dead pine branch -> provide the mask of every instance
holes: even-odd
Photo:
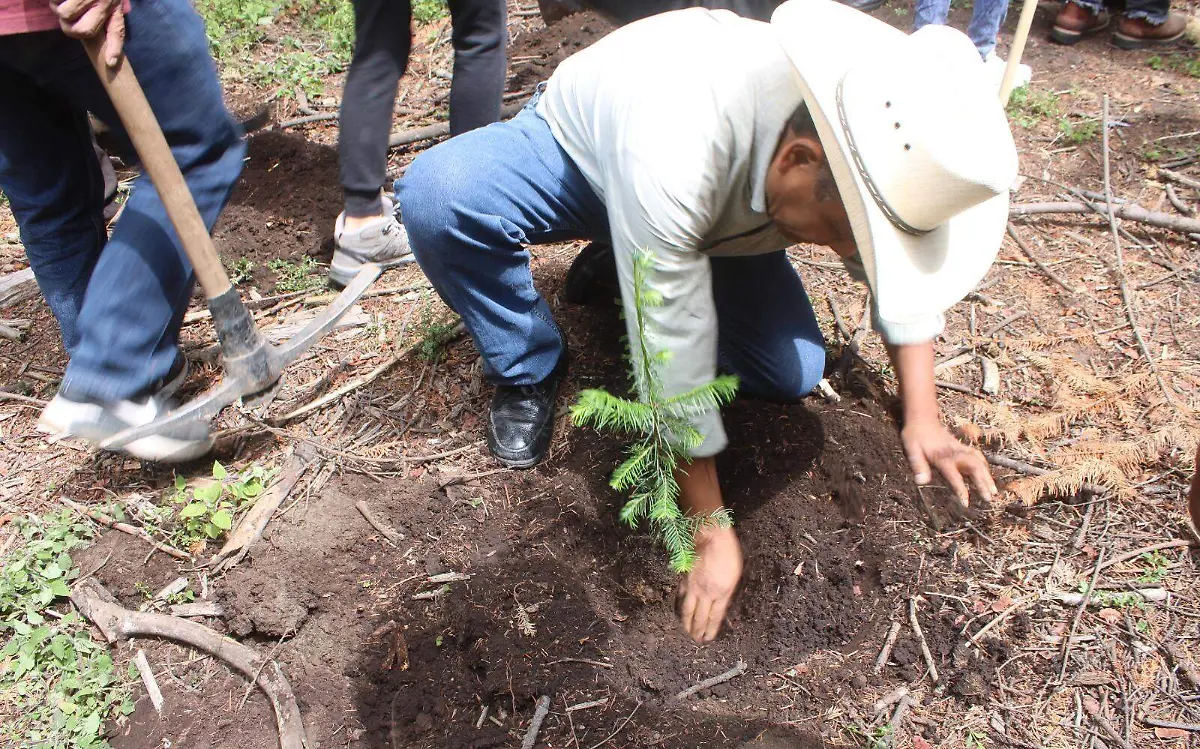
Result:
[[[919,623],[917,615],[917,608],[918,598],[915,596],[909,599],[909,623],[918,641],[922,655],[926,663],[931,679],[935,684],[939,682],[940,678],[933,656]]]
[[[250,549],[260,538],[275,512],[291,493],[313,459],[311,452],[303,446],[290,453],[287,463],[279,480],[260,496],[231,533],[222,547],[207,563],[215,574],[223,573],[240,563]]]
[[[105,514],[79,504],[65,497],[60,497],[60,502],[71,509],[83,515],[104,526],[138,538],[151,545],[155,549],[175,558],[190,561],[194,558],[191,555],[172,546],[155,540],[145,530],[117,521]]]
[[[550,703],[550,696],[541,696],[537,702],[535,712],[522,743],[522,749],[534,749],[537,742],[537,737],[543,722],[549,711]]]
[[[1114,214],[1119,218],[1185,234],[1200,234],[1200,219],[1191,219],[1149,210],[1137,204],[1124,204],[1115,206]],[[1018,204],[1010,207],[1009,217],[1023,217],[1050,214],[1087,214],[1093,212],[1093,204],[1081,202],[1038,202],[1040,203]]]
[[[886,664],[894,646],[902,626],[899,622],[893,622],[882,647],[878,655],[874,664],[873,673],[879,674]]]
[[[1167,402],[1174,405],[1175,401],[1160,372],[1157,363],[1147,345],[1136,318],[1134,302],[1128,281],[1112,197],[1110,169],[1110,155],[1108,125],[1109,121],[1109,96],[1105,94],[1102,101],[1102,157],[1104,193],[1108,219],[1115,249],[1116,265],[1116,273],[1126,314],[1138,346],[1151,371],[1155,376]]]
[[[1027,475],[1036,477],[1045,476],[1053,470],[1040,468],[1027,463],[988,452],[984,454],[986,459],[992,465],[1006,468]],[[1089,483],[1085,483],[1080,486],[1080,491],[1099,496],[1108,492],[1104,487]]]
[[[355,503],[355,507],[369,524],[395,546],[399,546],[400,542],[404,540],[404,536],[380,521],[372,512],[366,502],[361,500]]]
[[[278,666],[246,646],[197,623],[168,615],[133,611],[121,607],[106,589],[92,578],[77,585],[71,594],[71,600],[85,618],[95,624],[110,643],[135,637],[155,637],[168,639],[192,646],[218,659],[256,683],[267,697],[275,714],[281,749],[307,749],[308,744],[299,708],[291,688]]]
[[[703,690],[711,687],[731,680],[746,673],[748,666],[744,661],[740,660],[734,667],[723,673],[700,682],[680,692],[672,697],[670,702],[677,703]]]
[[[1073,295],[1077,295],[1079,291],[1070,285],[1047,266],[1041,260],[1021,238],[1017,233],[1014,224],[1010,221],[1007,226],[1007,232],[1022,252],[1038,269],[1046,277]]]

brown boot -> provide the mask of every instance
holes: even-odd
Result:
[[[1111,19],[1108,13],[1104,11],[1095,13],[1081,6],[1071,2],[1065,2],[1055,19],[1051,37],[1055,41],[1061,44],[1070,45],[1074,44],[1085,36],[1102,30],[1108,27]]]
[[[1143,18],[1133,18],[1123,17],[1119,20],[1113,36],[1113,44],[1121,49],[1136,50],[1172,42],[1182,37],[1187,25],[1186,17],[1171,12],[1163,23],[1155,25]]]

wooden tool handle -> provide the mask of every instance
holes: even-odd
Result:
[[[1002,106],[1007,107],[1017,70],[1021,62],[1023,52],[1038,4],[1038,0],[1024,0],[1023,6],[1010,52],[1000,90],[1000,99]]]
[[[144,168],[158,192],[169,218],[181,239],[184,248],[206,297],[212,299],[228,291],[231,285],[208,231],[156,118],[126,57],[122,56],[117,66],[111,68],[103,61],[103,36],[84,41],[88,54],[126,130]]]

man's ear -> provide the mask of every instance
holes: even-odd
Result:
[[[820,142],[817,138],[807,134],[790,134],[781,148],[778,157],[780,171],[786,173],[796,168],[802,168],[806,172],[816,173],[823,167],[825,158],[824,152]]]

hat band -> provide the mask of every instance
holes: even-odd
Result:
[[[853,131],[849,125],[844,105],[843,90],[845,74],[838,84],[836,95],[837,108],[840,122],[847,139],[850,154],[855,166],[869,193],[881,211],[896,228],[908,234],[918,236],[927,234],[931,231],[919,229],[904,221],[890,205],[884,197],[865,166],[855,142]]]

